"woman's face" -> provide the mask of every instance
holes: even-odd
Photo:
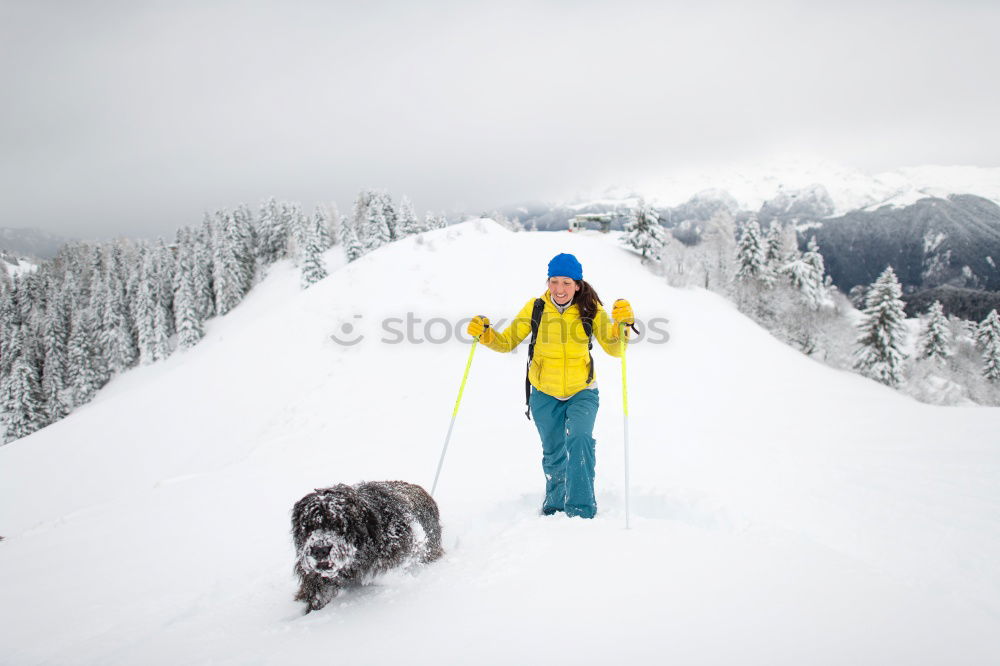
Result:
[[[579,289],[579,285],[571,277],[563,277],[555,276],[549,278],[547,284],[550,295],[554,303],[561,305],[568,303]]]

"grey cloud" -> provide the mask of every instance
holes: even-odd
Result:
[[[1000,94],[996,88],[1000,48],[989,32],[1000,13],[991,3],[743,3],[710,3],[694,8],[678,3],[320,3],[52,3],[5,5],[0,10],[0,90],[0,188],[4,205],[0,226],[31,226],[74,235],[169,233],[179,225],[199,222],[202,210],[276,196],[312,204],[333,199],[346,210],[358,189],[372,185],[410,196],[420,210],[464,206],[472,213],[516,200],[543,198],[662,170],[762,157],[781,151],[806,152],[872,169],[936,162],[994,166],[998,163]]]

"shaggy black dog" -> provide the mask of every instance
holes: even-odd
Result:
[[[352,486],[341,484],[309,493],[295,504],[292,511],[292,533],[297,555],[295,569],[301,585],[295,599],[307,602],[306,613],[323,608],[342,588],[362,584],[391,569],[417,562],[424,563],[436,560],[443,554],[438,508],[431,496],[420,486],[400,481],[363,482]]]

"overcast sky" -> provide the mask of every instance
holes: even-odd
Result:
[[[179,226],[198,223],[205,209],[257,202],[271,195],[307,205],[333,200],[346,212],[359,188],[378,187],[409,195],[418,209],[478,211],[520,201],[563,197],[580,190],[647,180],[650,174],[765,159],[778,154],[810,155],[870,170],[925,164],[1000,166],[1000,2],[831,2],[682,2],[352,2],[61,2],[0,0],[0,226],[28,226],[73,236],[172,234]]]

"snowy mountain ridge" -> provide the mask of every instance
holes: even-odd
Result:
[[[1000,203],[1000,168],[961,166],[932,166],[906,167],[875,173],[830,162],[789,159],[751,165],[738,165],[722,168],[673,172],[641,180],[633,185],[612,187],[598,192],[580,193],[561,204],[573,208],[584,208],[594,205],[633,205],[639,193],[657,207],[676,207],[700,196],[714,197],[726,192],[739,210],[755,210],[779,196],[797,196],[819,187],[827,193],[833,206],[827,216],[834,217],[856,210],[875,209],[884,206],[904,207],[926,197],[945,197],[950,194],[974,194]]]
[[[31,257],[47,259],[55,257],[61,247],[73,239],[38,229],[30,228],[20,228],[0,227],[0,250]]]
[[[326,255],[331,276],[302,292],[296,268],[285,260],[230,314],[208,321],[205,339],[194,348],[115,378],[89,403],[62,420],[0,450],[0,623],[7,637],[1,661],[19,664],[293,663],[335,657],[347,663],[516,663],[674,660],[684,663],[993,663],[998,647],[1000,528],[1000,409],[929,407],[855,375],[828,369],[781,344],[713,293],[668,287],[615,242],[614,235],[510,233],[491,221],[478,220],[400,240],[345,266],[338,247]],[[469,351],[461,320],[476,313],[507,320],[544,288],[545,264],[557,252],[574,252],[605,302],[629,297],[641,322],[665,320],[666,340],[641,340],[628,349],[633,529],[625,532],[620,363],[594,350],[602,406],[596,423],[598,516],[594,521],[538,516],[543,484],[537,433],[522,416],[524,357],[477,349],[438,491],[446,555],[435,565],[390,575],[306,617],[295,601],[288,513],[293,502],[314,488],[334,483],[398,478],[429,486]]]

